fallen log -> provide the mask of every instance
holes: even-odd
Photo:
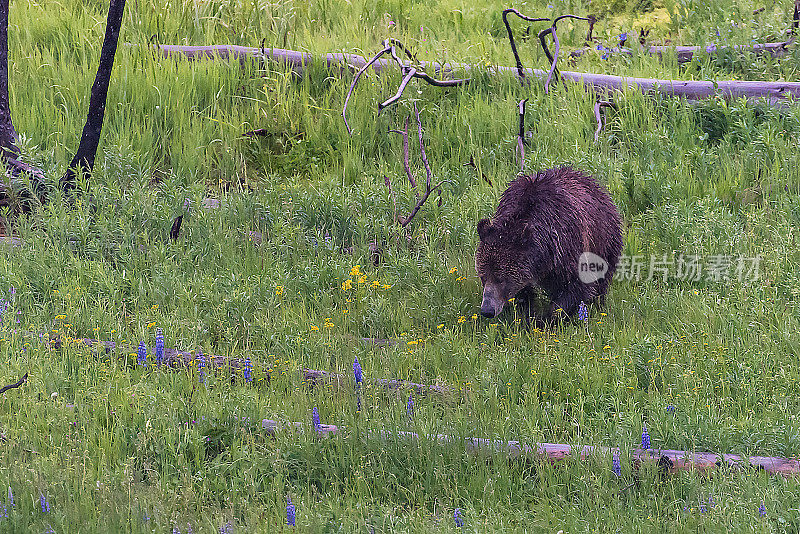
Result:
[[[788,104],[800,97],[800,82],[778,82],[730,80],[714,81],[670,80],[617,76],[612,75],[562,71],[561,79],[582,84],[589,88],[602,91],[610,89],[621,91],[625,89],[636,89],[645,93],[653,92],[668,96],[684,97],[690,100],[700,100],[719,96],[729,99],[743,98],[752,99],[765,99],[772,105]],[[356,54],[330,53],[318,58],[308,53],[275,48],[265,49],[223,45],[201,46],[159,45],[159,50],[167,57],[179,55],[192,59],[205,58],[209,59],[236,58],[240,60],[258,60],[276,62],[300,74],[308,65],[320,61],[329,67],[351,66],[357,70],[367,64],[366,58]],[[485,69],[491,76],[500,74],[518,76],[517,69],[513,67],[497,66],[482,67],[460,63],[435,64],[420,62],[422,66],[438,74],[449,74],[461,70]],[[549,73],[545,70],[525,68],[525,77],[533,77],[543,81],[547,79]],[[380,58],[369,66],[378,74],[394,63]]]
[[[696,472],[705,473],[724,466],[733,469],[746,470],[751,469],[762,470],[770,474],[787,477],[800,475],[800,461],[789,458],[755,456],[745,457],[737,455],[662,449],[634,449],[630,453],[634,467],[653,465],[665,473]],[[570,458],[583,461],[593,457],[611,457],[620,455],[620,448],[588,445],[581,447],[574,447],[566,444],[538,443],[531,445],[518,441],[507,441],[482,438],[463,438],[442,434],[438,434],[424,438],[442,445],[461,445],[468,453],[479,455],[503,454],[513,458],[523,458],[529,460],[544,460],[554,464]],[[292,429],[300,432],[311,429],[309,425],[297,422],[283,423],[265,418],[262,422],[262,428],[273,437],[283,430]],[[370,430],[368,435],[383,439],[390,438],[406,439],[416,442],[422,441],[420,435],[413,432],[404,431]],[[333,425],[321,425],[314,429],[319,436],[331,436],[343,433],[341,429]]]
[[[23,243],[21,239],[13,236],[0,235],[0,244],[3,244],[13,246],[21,246]]]
[[[794,38],[781,42],[748,45],[718,46],[713,44],[705,46],[673,46],[655,45],[646,48],[642,46],[641,51],[650,55],[657,56],[660,60],[665,55],[675,54],[679,63],[685,63],[691,61],[695,54],[703,52],[710,55],[721,52],[730,51],[745,53],[750,52],[758,54],[767,54],[775,58],[782,57],[789,53],[789,46],[794,43]],[[585,47],[570,52],[570,57],[577,58],[589,53],[593,48]],[[614,52],[630,56],[634,55],[634,50],[622,47]]]
[[[374,378],[376,379],[365,379],[365,383],[392,391],[412,391],[419,395],[436,394],[444,397],[452,394],[453,390],[446,386],[422,384],[404,380],[394,379]],[[130,345],[119,345],[111,341],[104,341],[87,338],[63,338],[57,334],[52,334],[48,336],[48,342],[55,348],[60,348],[66,343],[78,343],[97,350],[107,355],[114,352],[124,355],[133,354],[137,352],[138,347]],[[312,387],[319,385],[331,385],[339,389],[353,390],[353,377],[321,370],[302,368],[300,371],[303,381]],[[164,368],[195,369],[197,364],[196,353],[165,347],[162,360]],[[227,368],[232,371],[237,371],[243,369],[245,365],[245,359],[211,354],[204,354],[206,366],[221,369]],[[45,335],[32,332],[23,332],[24,336],[42,339]],[[155,354],[155,347],[148,347],[147,354]],[[271,379],[271,374],[265,370],[267,380]],[[363,338],[368,343],[372,338]]]

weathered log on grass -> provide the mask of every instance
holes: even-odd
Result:
[[[676,473],[681,471],[706,473],[720,467],[741,470],[762,470],[770,474],[788,477],[800,475],[800,461],[789,458],[753,456],[743,457],[737,455],[660,449],[635,449],[629,452],[636,468],[649,464],[666,473]],[[463,446],[467,452],[478,455],[503,455],[513,458],[523,458],[529,460],[547,461],[554,464],[569,459],[584,461],[592,457],[609,458],[620,454],[620,449],[607,447],[589,445],[581,447],[575,447],[565,444],[539,443],[531,445],[518,441],[507,441],[482,438],[462,438],[441,434],[425,437],[425,441],[434,441],[442,445],[452,445]],[[262,428],[269,434],[275,437],[281,430],[292,429],[299,431],[316,431],[321,437],[341,434],[343,430],[333,425],[322,425],[316,429],[307,424],[297,422],[283,423],[265,418],[262,422]],[[383,439],[405,439],[419,443],[423,439],[417,433],[405,431],[371,430],[366,434]]]
[[[423,384],[397,379],[386,379],[382,378],[372,379],[365,378],[364,383],[392,391],[412,391],[419,395],[434,394],[446,397],[454,392],[445,386]],[[67,342],[85,345],[107,355],[114,353],[120,354],[122,358],[132,354],[136,354],[138,347],[131,345],[119,345],[113,342],[86,338],[71,338],[63,339],[59,334],[51,334],[48,339],[49,344],[56,348],[60,348]],[[309,386],[330,385],[338,389],[354,390],[353,377],[324,371],[305,368],[300,370],[302,378]],[[181,369],[195,369],[197,365],[197,356],[195,352],[180,350],[164,347],[163,364],[164,368]],[[244,359],[211,354],[203,354],[208,368],[226,369],[235,372],[244,368]],[[42,336],[33,332],[22,332],[25,336],[38,338]],[[148,354],[155,354],[155,348],[150,346],[147,350]],[[271,374],[265,370],[265,376],[269,381]]]
[[[729,99],[741,98],[756,99],[765,99],[772,105],[786,104],[800,98],[800,82],[741,81],[737,80],[707,81],[669,80],[562,71],[561,79],[577,83],[599,91],[633,89],[646,93],[653,92],[668,96],[684,97],[690,100],[700,100],[719,96]],[[308,53],[275,48],[260,49],[237,46],[208,46],[204,47],[171,45],[160,45],[161,52],[166,56],[180,55],[193,59],[205,58],[214,59],[233,57],[242,60],[246,59],[271,61],[285,66],[300,74],[308,65],[320,61],[331,67],[350,65],[357,69],[363,67],[367,61],[364,57],[354,54],[330,53],[318,58]],[[421,66],[440,75],[450,75],[456,71],[486,70],[491,76],[500,74],[518,76],[517,69],[513,67],[497,66],[482,67],[459,63],[432,64],[421,62]],[[549,73],[545,70],[524,68],[526,77],[533,77],[543,81],[547,79]],[[379,74],[394,62],[382,59],[376,61],[369,67]]]
[[[722,46],[713,45],[703,46],[672,46],[656,45],[641,48],[641,52],[663,59],[664,56],[676,55],[678,63],[685,63],[691,61],[695,55],[704,52],[709,55],[713,55],[722,52],[766,54],[776,58],[783,57],[789,53],[789,48],[794,42],[794,38],[781,42],[746,45]],[[585,47],[570,52],[570,57],[577,58],[589,53],[593,48]],[[614,52],[630,56],[634,55],[634,50],[622,47]]]

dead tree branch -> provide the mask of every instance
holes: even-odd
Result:
[[[76,172],[78,168],[87,176],[91,174],[99,144],[112,69],[124,12],[125,0],[111,0],[107,20],[107,24],[96,77],[92,87],[88,113],[78,149],[67,170],[60,180],[60,185],[65,192],[70,192],[76,188]]]
[[[441,194],[441,188],[444,183],[443,181],[432,187],[432,173],[425,149],[424,145],[423,134],[420,117],[416,103],[414,103],[414,111],[417,124],[421,157],[426,173],[426,184],[425,191],[420,194],[417,184],[410,167],[409,160],[408,122],[410,118],[406,118],[403,131],[397,130],[390,130],[390,132],[400,134],[403,138],[403,161],[405,172],[417,199],[417,202],[410,212],[408,216],[404,217],[398,213],[389,178],[385,177],[386,184],[392,194],[392,198],[395,203],[395,220],[404,228],[408,226],[433,192],[438,190]]]
[[[544,90],[547,95],[550,84],[554,76],[558,78],[560,73],[557,69],[557,62],[559,58],[560,48],[560,43],[557,34],[557,25],[560,20],[567,18],[586,21],[590,21],[589,18],[568,14],[557,17],[553,22],[551,28],[542,31],[539,35],[539,39],[542,47],[551,64],[545,84]],[[551,54],[546,44],[545,37],[548,34],[552,36],[554,43],[554,52],[551,56]]]
[[[594,107],[594,111],[595,117],[597,121],[597,127],[595,131],[594,138],[595,143],[599,140],[599,136],[602,130],[604,124],[602,119],[601,108],[606,107],[610,107],[616,110],[617,109],[616,105],[612,102],[608,101],[598,101]]]
[[[425,63],[417,61],[416,56],[409,51],[401,42],[393,38],[384,40],[382,50],[363,65],[356,74],[346,95],[343,107],[342,114],[348,133],[352,134],[346,115],[347,107],[351,96],[361,76],[369,67],[378,62],[381,57],[388,53],[393,61],[397,64],[403,77],[396,94],[378,105],[379,113],[387,107],[397,102],[402,96],[405,89],[412,78],[419,78],[431,85],[437,87],[453,87],[462,85],[469,82],[469,79],[461,79],[439,80],[432,77],[424,71]],[[397,51],[398,47],[414,65],[408,64],[398,56]]]
[[[419,192],[416,186],[416,182],[410,167],[409,144],[408,130],[409,122],[409,118],[407,115],[404,124],[404,130],[388,130],[392,133],[396,133],[401,135],[403,140],[403,162],[404,170],[417,198],[419,199]]]
[[[522,83],[525,77],[525,71],[519,55],[511,28],[507,18],[509,13],[512,13],[524,20],[531,22],[552,21],[548,18],[535,18],[529,17],[512,8],[507,8],[502,13],[502,18],[507,31],[510,46],[514,55],[518,75]]]
[[[26,381],[28,377],[27,371],[17,382],[10,384],[0,388],[0,394],[4,393],[8,390],[21,387]]]

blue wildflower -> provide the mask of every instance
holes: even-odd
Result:
[[[200,383],[205,384],[205,358],[203,354],[201,349],[198,349],[197,356],[197,366],[199,374],[199,378],[198,379]]]
[[[650,449],[650,445],[651,443],[649,434],[648,434],[646,426],[645,426],[642,433],[641,439],[642,445],[642,449],[646,450]]]
[[[178,527],[173,527],[172,534],[181,534],[181,532],[176,528]]]
[[[8,513],[6,505],[4,503],[0,502],[0,512],[0,519],[7,518],[8,518]]]
[[[146,347],[143,341],[139,345],[137,353],[137,363],[142,366],[146,367],[147,363],[146,361],[147,353]]]
[[[605,49],[605,48],[602,44],[598,44],[596,48],[599,51],[601,51]]]
[[[321,430],[321,424],[320,417],[318,411],[316,407],[314,407],[312,411],[312,419],[314,430],[318,432]]]
[[[252,374],[252,363],[249,355],[245,360],[244,364],[243,373],[244,377],[247,382],[252,382],[253,379]]]
[[[42,513],[49,513],[50,511],[50,506],[47,500],[43,494],[44,493],[40,493],[40,505]]]
[[[627,39],[627,32],[622,32],[618,37],[619,41],[619,45],[620,47],[624,46]]]
[[[163,333],[161,328],[158,328],[156,335],[155,356],[157,365],[160,367],[163,362],[164,354],[164,338]]]
[[[362,370],[361,366],[358,360],[357,356],[356,356],[353,363],[353,369],[355,380],[357,384],[361,384],[363,379]]]
[[[12,491],[11,487],[9,485],[8,490],[8,498],[10,506],[14,507],[15,505],[14,497]]]
[[[707,511],[707,509],[706,504],[701,502],[699,506],[699,510],[701,514],[705,514]]]
[[[461,510],[460,508],[456,508],[453,515],[454,519],[455,525],[458,528],[462,528],[464,524],[461,515]]]
[[[588,309],[586,305],[582,300],[579,305],[578,316],[579,320],[588,323]]]
[[[758,510],[761,517],[764,517],[766,514],[766,509],[764,504],[763,501],[762,502]]]
[[[295,526],[296,515],[295,512],[295,506],[292,502],[290,496],[287,496],[287,504],[286,508],[287,520],[287,526]]]
[[[233,525],[230,520],[225,523],[225,524],[221,526],[219,530],[219,534],[233,534]]]
[[[673,413],[676,411],[676,407],[673,405],[671,404],[666,407],[666,411],[669,413]]]
[[[612,458],[612,471],[614,475],[618,477],[621,476],[621,466],[619,458],[619,455],[615,453]]]
[[[414,407],[413,394],[410,394],[407,403],[407,416],[412,419],[414,411]]]

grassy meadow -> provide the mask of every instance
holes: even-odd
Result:
[[[75,202],[61,199],[55,187],[78,144],[105,26],[106,1],[16,2],[11,4],[9,36],[10,103],[24,157],[46,171],[53,201],[23,216],[0,215],[25,244],[0,247],[0,387],[30,372],[29,382],[0,396],[0,533],[183,532],[799,532],[800,482],[752,470],[661,476],[653,470],[633,471],[630,455],[646,426],[654,447],[797,458],[800,446],[800,106],[773,109],[760,102],[710,100],[698,104],[631,92],[613,96],[618,108],[595,144],[594,96],[575,86],[521,86],[516,78],[478,74],[467,87],[443,90],[412,81],[400,103],[378,115],[376,106],[395,92],[400,75],[364,76],[349,104],[350,137],[340,113],[353,74],[313,66],[301,77],[258,63],[168,60],[147,51],[147,43],[264,45],[312,52],[343,51],[373,55],[387,36],[400,38],[426,59],[513,66],[497,1],[324,0],[127,2],[113,75],[95,173]],[[479,317],[481,286],[473,267],[477,220],[491,215],[504,188],[516,175],[517,101],[528,97],[526,170],[569,164],[591,172],[608,188],[624,219],[624,254],[643,257],[643,277],[616,277],[605,308],[547,331],[528,328],[511,308],[494,321]],[[651,27],[650,42],[742,44],[779,38],[789,25],[790,3],[737,0],[554,0],[514,5],[529,16],[601,13],[595,33],[610,49],[621,32]],[[663,78],[798,80],[800,50],[780,59],[724,53],[679,66],[675,58],[590,54],[562,69]],[[460,446],[435,444],[435,435],[620,447],[621,475],[614,475],[610,456],[551,464],[470,455]],[[405,230],[396,225],[389,179],[401,216],[416,202],[403,170],[401,138],[386,129],[399,128],[418,105],[434,180],[445,182]],[[70,338],[91,338],[153,348],[160,327],[166,346],[252,361],[252,381],[239,369],[158,369],[151,349],[143,366],[134,354],[99,354]],[[359,411],[354,389],[306,385],[299,370],[309,368],[352,375],[356,356],[365,378]],[[316,407],[323,423],[342,427],[342,435],[320,440],[312,432],[266,435],[262,418],[310,423]],[[395,378],[450,387],[451,396],[415,395],[413,414],[407,412],[408,391],[393,392],[369,384],[374,378]],[[678,258],[730,259],[729,276],[678,277]],[[581,47],[586,27],[563,23],[563,48]],[[526,66],[544,67],[546,61],[531,39],[519,44]],[[377,438],[370,428],[419,432],[420,442]],[[191,202],[177,242],[168,233],[187,198]],[[759,258],[758,272],[737,277],[738,259]],[[667,277],[647,275],[664,257],[675,262]],[[411,162],[418,179],[424,176],[413,128]],[[296,507],[296,527],[286,525],[287,495]],[[393,340],[388,346],[362,342],[361,337]],[[202,207],[208,197],[221,200],[218,210]],[[64,340],[59,349],[47,341],[52,332]],[[255,128],[267,129],[263,137],[242,136]]]

